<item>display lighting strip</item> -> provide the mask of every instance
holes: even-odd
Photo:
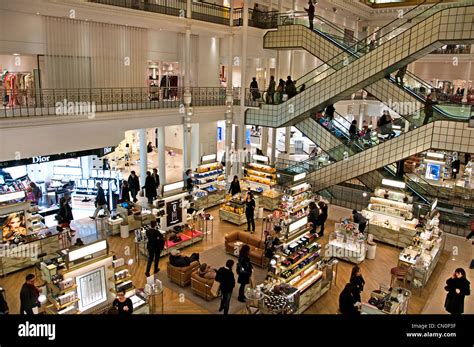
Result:
[[[300,173],[302,174],[298,174],[294,176],[293,181],[296,182],[301,180],[305,178],[306,178],[306,173]]]
[[[215,154],[209,154],[211,155],[206,155],[202,156],[201,161],[202,163],[210,161],[214,161],[214,163],[217,159],[217,155]]]
[[[431,157],[440,159],[444,159],[445,155],[443,153],[431,152],[427,152],[426,155],[427,157]]]
[[[107,250],[107,242],[106,240],[102,240],[97,242],[80,248],[75,250],[70,251],[68,254],[68,258],[69,262],[71,262],[85,257],[101,251]]]
[[[308,184],[307,183],[304,183],[300,184],[296,186],[289,188],[294,191],[297,190],[305,188],[309,187],[308,186]]]
[[[254,154],[256,155],[253,155],[253,160],[267,163],[268,165],[269,161],[269,158],[266,156],[258,155]]]
[[[308,218],[306,217],[303,218],[289,225],[288,229],[290,233],[294,232],[296,230],[304,226],[308,223]]]
[[[446,163],[443,161],[429,159],[425,159],[425,162],[431,163],[438,164],[442,165]]]
[[[184,181],[180,181],[178,182],[166,185],[164,185],[163,190],[164,193],[172,191],[179,189],[183,189],[184,187]]]
[[[405,189],[406,185],[404,182],[394,180],[384,179],[382,181],[383,186],[384,185],[394,187],[402,189]]]
[[[25,192],[23,191],[19,191],[17,192],[13,192],[4,194],[0,194],[0,202],[5,202],[9,201],[14,200],[25,198]]]

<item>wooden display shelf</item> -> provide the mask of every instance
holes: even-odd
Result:
[[[58,295],[62,295],[71,291],[73,291],[77,289],[77,284],[75,284],[72,286],[66,289],[61,290],[60,288],[55,285],[51,283],[48,283],[49,288],[53,291]]]
[[[293,264],[288,267],[281,266],[284,272],[285,271],[292,269],[295,267],[303,261],[308,258],[316,252],[315,250],[315,252],[309,253],[305,256],[297,261],[297,262]],[[278,252],[279,255],[284,257],[287,258],[290,256],[283,254],[285,253]],[[308,247],[311,246],[316,243],[317,244],[316,240],[315,242],[309,244]],[[317,251],[319,251],[320,249],[319,247]]]
[[[61,310],[69,306],[78,302],[79,302],[79,298],[77,298],[74,300],[67,303],[63,304],[62,305],[58,302],[50,295],[48,295],[48,298],[50,301],[54,306],[57,310]]]
[[[113,270],[115,272],[128,268],[128,266],[129,265],[126,264],[122,265],[118,267],[109,266],[108,269]]]
[[[312,266],[319,260],[320,256],[318,255],[312,262],[308,264],[304,267],[286,279],[279,277],[282,278],[287,284],[303,272],[305,271]],[[314,254],[313,252],[311,255]]]

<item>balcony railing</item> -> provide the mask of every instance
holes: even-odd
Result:
[[[446,45],[442,47],[433,51],[432,54],[470,54],[471,52],[471,45]]]
[[[45,116],[58,115],[89,115],[98,112],[107,112],[137,110],[178,108],[184,106],[184,88],[148,87],[129,88],[101,88],[79,89],[30,89],[10,90],[0,89],[0,93],[3,103],[0,109],[0,118]],[[226,88],[218,87],[192,87],[191,92],[191,106],[226,106]],[[234,90],[234,98],[239,96],[238,90]],[[239,104],[237,99],[233,104]]]
[[[194,3],[193,1],[192,6],[192,19],[225,25],[230,25],[230,8],[214,4],[204,2],[200,2]]]
[[[186,12],[187,0],[88,0],[90,2],[126,8],[140,10],[150,12],[157,13],[179,17],[186,17]]]

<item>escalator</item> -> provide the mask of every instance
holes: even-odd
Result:
[[[382,37],[379,41],[386,40],[377,47],[371,49],[361,41],[357,45],[357,54],[349,55],[345,53],[341,53],[326,63],[332,68],[318,68],[309,73],[301,82],[306,84],[305,90],[289,100],[279,105],[264,105],[259,109],[247,109],[246,114],[246,124],[274,127],[280,127],[294,124],[309,117],[315,110],[323,108],[328,105],[347,98],[353,93],[372,84],[411,62],[416,60],[438,48],[446,44],[461,43],[470,43],[474,41],[474,35],[471,11],[473,7],[471,4],[439,10],[436,5],[423,12],[424,20],[418,21],[416,17],[411,19],[410,26],[391,39]],[[314,34],[310,32],[306,36]]]

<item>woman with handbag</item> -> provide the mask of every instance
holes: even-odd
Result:
[[[250,283],[251,275],[252,277],[252,271],[253,267],[250,261],[249,255],[250,247],[247,245],[243,245],[240,251],[237,267],[238,281],[240,285],[239,290],[238,301],[242,302],[246,301],[244,293],[246,285]]]

